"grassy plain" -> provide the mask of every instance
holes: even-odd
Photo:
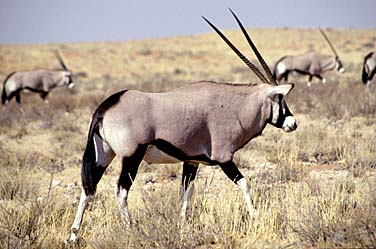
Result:
[[[306,85],[307,77],[292,76],[290,80],[296,82],[296,87],[288,97],[289,106],[297,118],[298,128],[294,133],[286,134],[272,127],[267,127],[262,135],[252,141],[234,156],[240,169],[248,178],[255,203],[261,215],[257,223],[249,219],[242,194],[217,167],[200,166],[195,193],[190,205],[188,220],[184,227],[179,228],[179,188],[181,173],[181,165],[142,165],[129,197],[129,206],[133,221],[132,226],[124,226],[113,194],[120,165],[116,158],[99,184],[97,197],[86,214],[80,234],[82,238],[77,248],[252,248],[301,247],[305,248],[332,247],[376,247],[376,86],[372,87],[370,96],[366,95],[361,79],[361,68],[364,55],[376,47],[376,30],[328,30],[328,34],[337,49],[346,69],[344,74],[326,73],[327,83],[317,82],[310,87]],[[37,95],[22,95],[24,114],[12,102],[0,112],[0,248],[63,248],[69,235],[80,193],[80,165],[91,115],[97,106],[106,96],[120,89],[137,89],[155,92],[169,90],[190,82],[206,79],[221,82],[258,82],[253,74],[214,33],[162,39],[118,42],[30,45],[0,45],[0,79],[16,70],[59,67],[51,51],[58,48],[74,73],[83,73],[84,77],[77,78],[76,90],[72,91],[62,88],[53,90],[46,105]],[[301,53],[311,49],[330,54],[330,50],[318,31],[313,29],[250,29],[254,41],[270,65],[284,55]],[[227,31],[228,36],[244,51],[250,50],[239,31]]]

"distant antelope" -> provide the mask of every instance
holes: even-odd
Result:
[[[250,67],[264,84],[242,84],[220,83],[209,81],[203,81],[183,86],[171,91],[159,93],[149,93],[132,90],[124,90],[111,95],[100,104],[93,114],[88,134],[87,145],[83,156],[82,171],[82,189],[80,201],[74,222],[71,228],[71,241],[76,241],[86,206],[93,199],[97,185],[107,167],[116,155],[122,161],[122,169],[117,183],[116,196],[122,216],[126,223],[130,222],[127,200],[130,188],[135,178],[140,163],[143,159],[148,163],[173,163],[184,161],[181,186],[182,196],[181,216],[184,220],[189,198],[192,194],[197,171],[198,164],[219,165],[230,180],[237,184],[244,193],[247,206],[251,215],[255,215],[256,211],[252,203],[247,181],[238,169],[233,160],[233,154],[255,137],[261,134],[266,125],[270,124],[287,132],[294,131],[297,127],[295,119],[287,106],[284,97],[294,88],[293,84],[277,85],[268,67],[241,23],[234,13],[230,10],[266,72],[266,77],[210,22],[203,16],[205,20],[243,61]]]
[[[362,74],[362,80],[363,82],[366,86],[367,91],[369,91],[369,86],[373,78],[376,73],[376,52],[371,52],[367,54],[364,60]]]
[[[338,72],[343,73],[344,69],[343,65],[334,47],[322,29],[319,30],[331,48],[335,56],[325,55],[318,53],[314,51],[308,52],[304,54],[293,56],[285,56],[278,60],[275,65],[274,68],[273,76],[276,81],[279,82],[283,79],[288,82],[288,74],[291,72],[297,72],[304,75],[309,75],[308,85],[310,86],[313,77],[318,77],[324,84],[327,80],[320,75],[327,71],[336,69]]]
[[[21,103],[21,99],[20,92],[26,90],[33,92],[38,93],[42,99],[46,98],[50,90],[56,87],[65,85],[72,89],[74,85],[72,78],[72,74],[65,64],[61,56],[57,51],[55,54],[62,68],[63,69],[57,70],[40,69],[29,71],[20,71],[14,72],[7,76],[3,83],[2,100],[2,104],[4,105],[8,102],[14,97],[19,105]]]

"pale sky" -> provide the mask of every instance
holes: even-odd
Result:
[[[93,41],[123,41],[153,38],[161,38],[180,35],[186,35],[213,32],[200,16],[204,15],[221,29],[238,29],[228,9],[231,8],[239,17],[246,27],[268,27],[315,28],[319,27],[346,28],[359,28],[363,29],[376,28],[376,0],[232,0],[213,0],[209,1],[201,0],[191,0],[187,1],[171,0],[148,1],[144,0],[4,0],[0,0],[0,44],[55,43]]]

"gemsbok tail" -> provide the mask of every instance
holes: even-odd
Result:
[[[373,72],[369,72],[369,69],[367,63],[368,59],[373,56],[374,52],[369,52],[365,57],[363,63],[362,78],[362,82],[365,84],[367,84],[367,82],[371,77],[372,79],[371,75],[374,75],[376,72],[376,68],[374,68]]]
[[[93,195],[96,191],[97,179],[101,175],[98,170],[95,170],[96,164],[96,156],[94,140],[94,136],[96,133],[99,137],[99,124],[103,121],[103,117],[106,111],[118,102],[120,97],[127,90],[123,90],[112,95],[103,101],[96,110],[93,114],[89,130],[86,148],[83,155],[81,176],[82,186],[84,190],[86,195]]]
[[[3,83],[3,87],[1,100],[3,105],[6,103],[8,97],[7,96],[5,87],[6,83],[11,76],[17,72],[12,72],[14,73],[9,74],[5,79]]]
[[[84,190],[86,195],[92,195],[96,192],[96,187],[93,183],[93,172],[92,168],[96,166],[96,157],[94,141],[94,134],[99,132],[98,127],[98,125],[100,121],[100,119],[96,111],[93,116],[92,119],[89,130],[86,148],[83,155],[82,166],[81,176],[82,178],[82,186]]]
[[[362,81],[365,85],[366,84],[368,79],[368,75],[366,71],[366,65],[364,65],[362,73]]]
[[[369,53],[365,58],[363,64],[362,77],[362,81],[365,85],[367,82],[368,78],[368,74],[366,70],[367,64],[366,64],[369,57],[370,57],[371,53]]]

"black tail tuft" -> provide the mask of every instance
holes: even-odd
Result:
[[[82,182],[82,187],[84,188],[86,196],[87,195],[92,195],[96,192],[96,187],[94,183],[93,182],[93,174],[92,170],[95,166],[96,165],[96,161],[94,141],[94,133],[98,132],[98,119],[94,113],[90,126],[86,147],[82,160],[81,178]]]
[[[4,84],[2,93],[1,102],[2,100],[2,105],[6,105],[5,104],[7,100],[7,97],[5,89],[5,84]]]
[[[88,137],[87,145],[83,155],[82,166],[81,176],[82,178],[82,186],[84,190],[86,195],[92,195],[96,192],[96,187],[93,183],[92,170],[93,166],[94,168],[96,163],[96,158],[94,140],[94,134],[98,128],[97,124],[97,120],[93,118],[93,119],[90,126]]]
[[[6,83],[10,77],[16,73],[17,72],[12,72],[14,73],[9,74],[5,79],[3,83],[3,87],[1,100],[3,105],[5,104],[8,98],[6,92],[5,87]]]
[[[362,81],[365,85],[366,84],[368,79],[368,75],[366,71],[366,65],[363,66],[362,77]]]
[[[96,155],[94,141],[94,134],[99,134],[99,125],[102,121],[104,115],[107,110],[117,104],[122,94],[123,94],[127,91],[125,90],[116,93],[112,95],[106,99],[100,104],[95,112],[94,112],[90,126],[88,136],[87,145],[83,155],[81,176],[82,180],[82,185],[86,195],[93,195],[96,191],[96,187],[99,180],[103,174],[105,167],[96,167]]]
[[[367,54],[364,59],[363,64],[362,77],[362,81],[365,85],[369,79],[372,79],[371,75],[376,73],[374,72],[370,72],[369,73],[369,69],[367,65],[367,60],[368,62],[369,58],[373,56],[374,52],[371,52]],[[367,68],[368,70],[366,70]],[[374,70],[376,70],[375,68]]]

